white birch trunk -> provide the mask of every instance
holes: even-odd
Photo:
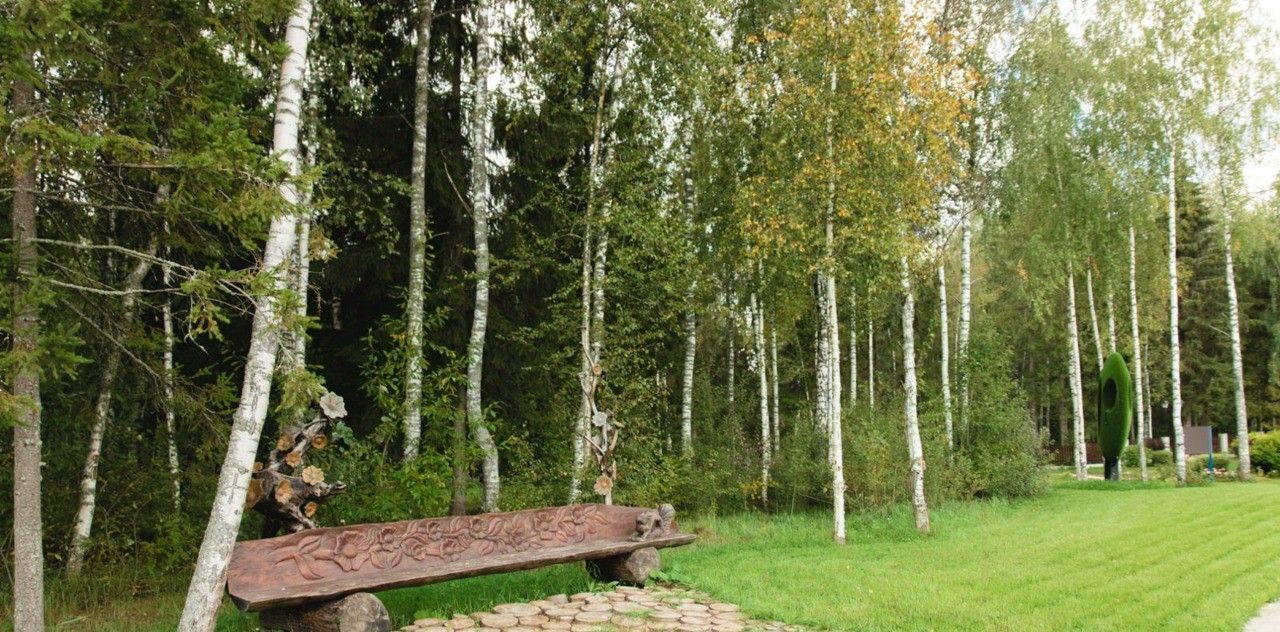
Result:
[[[777,326],[776,321],[770,331],[770,358],[772,390],[771,395],[771,420],[773,442],[772,446],[776,451],[780,437],[779,378],[777,347]]]
[[[1087,462],[1085,444],[1082,379],[1081,374],[1078,326],[1073,263],[1068,263],[1068,325],[1069,363],[1068,367],[1073,414],[1072,418],[1074,442],[1073,451],[1073,459],[1077,480],[1087,480]]]
[[[962,232],[959,330],[957,336],[957,349],[960,389],[960,406],[959,425],[961,433],[966,432],[968,425],[968,412],[970,399],[969,354],[969,347],[971,320],[972,258],[971,250],[972,234],[971,220],[967,211],[962,218]]]
[[[868,341],[867,345],[868,365],[868,396],[869,406],[873,411],[876,405],[875,400],[875,392],[874,337],[874,326],[871,316],[868,315],[867,331]]]
[[[1143,370],[1144,379],[1143,384],[1145,392],[1146,413],[1146,423],[1147,439],[1153,438],[1153,408],[1154,404],[1152,395],[1151,384],[1151,377],[1152,373],[1148,364]],[[1143,349],[1144,358],[1150,358],[1149,347],[1144,342]]]
[[[850,294],[850,304],[849,353],[850,357],[849,362],[850,371],[849,376],[849,407],[852,408],[857,402],[858,371],[857,342],[858,338],[857,317],[857,292],[854,288]]]
[[[1231,338],[1234,385],[1238,459],[1238,476],[1244,480],[1252,476],[1245,393],[1238,301],[1234,275],[1231,230],[1231,218],[1225,215],[1222,222],[1225,260],[1225,270],[1228,300],[1228,324]]]
[[[196,562],[178,629],[182,632],[209,632],[213,630],[224,587],[226,570],[242,516],[245,495],[268,406],[272,374],[276,364],[279,341],[276,293],[269,293],[259,298],[256,306],[240,401],[233,418],[226,455],[221,470],[208,524]],[[276,100],[273,149],[285,163],[291,176],[299,175],[298,134],[303,78],[310,35],[312,0],[299,0],[287,24],[285,37],[288,53],[282,63]],[[286,266],[296,238],[296,208],[300,200],[296,183],[289,178],[280,184],[279,191],[284,202],[291,210],[272,219],[264,251],[262,269],[271,275],[275,292],[286,290]]]
[[[761,502],[767,506],[772,450],[772,443],[769,402],[768,359],[766,352],[764,331],[765,327],[764,311],[761,302],[757,300],[756,292],[751,292],[750,303],[752,312],[755,365],[758,374],[761,451]]]
[[[476,49],[473,73],[473,100],[470,120],[471,170],[470,203],[473,215],[476,287],[473,318],[467,356],[467,419],[473,435],[483,454],[482,474],[484,490],[482,508],[485,512],[497,512],[500,490],[500,475],[497,449],[485,421],[481,395],[484,351],[487,329],[490,267],[488,241],[492,201],[487,164],[487,154],[490,143],[490,113],[488,79],[491,72],[492,54],[489,29],[490,11],[489,0],[477,0],[473,6]]]
[[[904,398],[905,430],[909,456],[911,496],[917,530],[927,534],[931,528],[924,484],[925,461],[919,427],[917,403],[918,394],[914,342],[914,295],[907,258],[903,256],[900,262],[900,282],[904,295],[903,309],[902,313],[903,323]]]
[[[1177,251],[1176,166],[1176,144],[1170,132],[1170,160],[1168,214],[1168,263],[1170,298],[1171,412],[1172,431],[1174,438],[1174,454],[1178,485],[1186,485],[1186,458],[1181,416],[1182,404],[1180,382],[1180,371],[1181,367],[1179,333]]]
[[[1086,266],[1086,280],[1087,296],[1090,315],[1090,319],[1096,355],[1098,372],[1100,375],[1104,362],[1104,357],[1102,349],[1102,343],[1094,297],[1092,278],[1093,273],[1091,266]]]
[[[427,217],[426,190],[426,174],[430,86],[430,48],[433,14],[432,0],[419,0],[417,8],[415,71],[415,94],[411,173],[411,194],[409,240],[409,281],[407,290],[406,329],[407,354],[405,372],[405,406],[403,459],[407,462],[418,458],[420,448],[423,357],[423,314]]]
[[[823,274],[826,295],[825,306],[826,310],[828,363],[827,375],[831,385],[828,398],[829,430],[829,447],[833,484],[833,532],[836,543],[843,545],[846,540],[845,509],[845,485],[843,459],[843,443],[840,383],[840,341],[838,327],[838,298],[834,268]],[[834,230],[836,183],[833,123],[835,118],[828,118],[826,149],[829,168],[827,184],[827,203],[825,229],[825,251],[827,266],[833,266],[835,253]],[[830,76],[830,92],[834,96],[836,92],[837,74],[833,69]]]
[[[178,456],[176,429],[176,417],[174,408],[175,390],[175,376],[174,353],[175,337],[171,299],[166,296],[162,306],[162,322],[164,338],[163,349],[163,386],[165,405],[164,411],[169,472],[173,488],[173,506],[175,513],[181,510],[181,477]],[[171,287],[171,268],[166,264],[163,268],[163,283],[166,288]]]
[[[945,429],[948,451],[954,450],[954,433],[952,409],[950,379],[949,339],[948,326],[948,315],[945,265],[939,265],[938,272],[940,308],[940,354],[941,384]]]
[[[827,348],[830,342],[828,331],[825,319],[828,312],[825,307],[826,295],[821,273],[817,275],[816,314],[815,350],[816,394],[815,420],[824,432],[830,432],[828,427],[830,418],[828,399],[829,395],[830,380],[827,374],[829,353]],[[828,453],[828,461],[832,460],[829,448]]]
[[[696,358],[697,336],[697,322],[696,313],[692,306],[692,292],[687,297],[687,310],[684,317],[685,337],[685,352],[682,383],[681,436],[683,454],[690,457],[693,453],[692,428],[693,392]]]
[[[96,509],[96,494],[102,445],[106,429],[112,417],[111,405],[114,393],[114,385],[119,369],[121,352],[114,341],[108,341],[111,346],[103,366],[95,408],[95,415],[91,429],[87,453],[80,480],[78,510],[73,526],[67,561],[67,572],[70,577],[78,576],[82,569],[87,544],[92,533],[92,526]],[[150,259],[140,259],[127,276],[124,286],[122,322],[126,324],[132,322],[138,293],[152,264]]]
[[[1133,342],[1133,360],[1138,429],[1137,431],[1141,480],[1145,482],[1148,478],[1148,471],[1145,439],[1147,434],[1145,414],[1146,406],[1144,388],[1145,379],[1140,338],[1136,267],[1136,234],[1132,222],[1129,227],[1129,271],[1131,334]]]
[[[737,312],[736,301],[731,294],[728,328],[728,373],[727,377],[728,399],[730,414],[733,411],[736,397],[736,362],[737,350],[736,346],[737,330],[736,324],[737,318]]]
[[[1108,326],[1108,353],[1115,353],[1117,349],[1117,334],[1115,313],[1114,308],[1113,294],[1108,287],[1106,299],[1106,303]]]

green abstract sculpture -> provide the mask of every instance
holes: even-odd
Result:
[[[1119,480],[1119,459],[1126,446],[1132,421],[1132,385],[1130,373],[1121,354],[1113,352],[1107,357],[1099,377],[1098,402],[1099,440],[1104,460],[1104,472],[1106,480]]]

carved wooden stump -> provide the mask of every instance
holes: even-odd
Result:
[[[266,610],[260,614],[260,623],[263,629],[290,632],[390,632],[391,622],[388,611],[375,595],[368,593],[355,593],[339,599],[322,603]]]
[[[659,570],[661,566],[660,557],[656,548],[648,547],[628,553],[610,557],[587,561],[586,565],[589,573],[598,581],[613,582],[635,586],[644,586],[653,572]]]

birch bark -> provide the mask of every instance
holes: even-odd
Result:
[[[1142,348],[1140,340],[1136,269],[1136,233],[1132,222],[1129,227],[1129,273],[1131,334],[1133,342],[1133,359],[1138,428],[1138,440],[1141,480],[1145,482],[1148,478],[1146,447],[1145,441],[1147,434],[1145,414],[1146,406],[1144,388],[1145,378],[1143,365]]]
[[[40,377],[36,357],[39,347],[39,307],[29,289],[38,271],[38,257],[34,241],[38,235],[36,193],[38,189],[35,158],[29,155],[11,162],[13,187],[11,220],[17,276],[13,285],[13,317],[11,337],[11,352],[16,360],[11,378],[11,393],[22,405],[16,409],[13,431],[13,537],[14,542],[13,599],[13,623],[15,632],[40,632],[44,631],[44,562],[42,540],[41,493],[42,463]],[[20,120],[30,115],[36,104],[32,83],[17,79],[11,86],[10,107],[16,119]],[[32,62],[29,54],[25,62]]]
[[[1068,324],[1069,364],[1068,368],[1073,414],[1072,419],[1074,440],[1073,459],[1077,480],[1087,480],[1087,464],[1085,444],[1082,377],[1081,379],[1079,340],[1073,263],[1068,262]]]
[[[965,432],[968,426],[968,413],[970,398],[969,364],[968,360],[971,318],[972,259],[971,252],[972,232],[971,221],[968,211],[962,215],[962,232],[959,330],[957,336],[957,356],[959,373],[960,403],[959,425],[961,434]]]
[[[1106,299],[1106,303],[1108,326],[1108,353],[1115,353],[1117,349],[1117,333],[1113,297],[1113,293],[1108,289]]]
[[[416,460],[420,450],[423,355],[423,314],[427,217],[426,190],[426,160],[429,118],[430,76],[430,47],[433,15],[433,0],[419,0],[417,8],[415,71],[415,94],[412,148],[409,244],[409,281],[407,290],[406,329],[407,354],[405,372],[404,461]]]
[[[181,477],[179,465],[176,430],[176,417],[174,408],[175,390],[175,374],[174,355],[175,337],[171,299],[167,295],[162,305],[162,323],[164,339],[163,348],[163,386],[165,405],[164,411],[169,472],[173,488],[173,506],[175,513],[181,510]],[[163,265],[162,282],[166,289],[172,286],[170,265]],[[164,232],[168,233],[168,225],[166,220]]]
[[[1181,398],[1180,371],[1181,366],[1179,334],[1179,295],[1177,263],[1176,143],[1170,131],[1170,163],[1168,199],[1168,265],[1170,300],[1170,312],[1171,416],[1172,430],[1174,437],[1174,454],[1178,485],[1186,485],[1186,466],[1185,449],[1181,417],[1182,402]]]
[[[1228,323],[1231,339],[1237,438],[1238,462],[1238,475],[1244,480],[1252,477],[1246,405],[1238,303],[1233,264],[1231,225],[1231,217],[1223,217],[1222,224],[1225,260],[1225,270],[1228,299]]]
[[[770,359],[772,388],[771,397],[771,420],[773,441],[772,446],[776,451],[780,437],[779,381],[778,361],[777,348],[777,325],[775,320],[774,325],[770,330]]]
[[[112,341],[107,357],[103,365],[95,407],[95,415],[90,434],[87,452],[80,479],[78,508],[72,531],[72,535],[67,558],[67,574],[74,577],[81,573],[87,544],[92,533],[92,526],[96,508],[96,495],[98,479],[98,469],[105,432],[112,416],[111,408],[115,382],[119,369],[121,353],[116,341]],[[152,260],[140,258],[126,277],[122,302],[123,311],[121,323],[132,323],[138,293],[148,272],[152,266]]]
[[[948,321],[948,315],[945,265],[939,265],[938,272],[940,308],[940,358],[941,384],[945,429],[948,451],[954,450],[954,432],[951,396]]]
[[[1092,277],[1093,274],[1091,266],[1086,266],[1086,285],[1091,327],[1096,354],[1098,372],[1101,373],[1104,359],[1098,319],[1095,304]]]
[[[854,288],[850,293],[850,297],[849,360],[850,371],[849,376],[849,403],[850,409],[856,404],[857,398],[858,374],[858,365],[857,342],[858,338],[857,317],[857,292]]]
[[[765,327],[764,313],[762,305],[754,291],[749,298],[752,312],[755,365],[758,374],[761,451],[761,502],[767,507],[772,451],[772,443],[769,402],[768,361],[766,351],[764,331]]]
[[[903,256],[900,261],[900,282],[904,295],[902,316],[903,340],[905,430],[909,456],[911,495],[917,531],[928,533],[930,529],[930,520],[925,491],[924,475],[925,463],[918,421],[918,397],[914,342],[914,295],[907,258]]]
[[[226,456],[221,470],[208,524],[196,562],[179,626],[180,632],[210,632],[216,623],[216,613],[221,602],[226,570],[242,516],[245,495],[268,404],[271,382],[279,348],[278,293],[287,288],[286,265],[295,244],[299,194],[294,178],[280,183],[279,192],[289,211],[274,218],[271,222],[265,247],[262,268],[271,276],[275,291],[259,298],[255,311],[240,401],[233,418]],[[281,66],[276,98],[273,147],[293,177],[299,175],[298,133],[303,77],[310,35],[312,0],[299,0],[287,24],[285,39],[288,52]]]
[[[682,451],[684,455],[689,456],[693,455],[692,426],[693,387],[696,359],[697,335],[697,324],[696,314],[690,305],[684,316],[685,338],[685,350],[682,385],[681,431]],[[688,296],[688,301],[692,302],[692,296]]]
[[[492,61],[489,0],[477,0],[472,7],[475,30],[475,57],[473,74],[473,100],[470,120],[471,168],[470,204],[472,208],[476,281],[473,319],[468,349],[467,419],[472,433],[483,454],[482,476],[484,490],[482,508],[485,512],[497,511],[500,492],[500,480],[498,452],[484,418],[481,389],[489,303],[489,285],[490,267],[488,241],[492,200],[490,190],[487,157],[490,141],[490,112],[488,83]]]

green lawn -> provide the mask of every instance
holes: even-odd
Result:
[[[1280,482],[1264,481],[1251,484],[1217,484],[1178,489],[1162,484],[1057,483],[1046,497],[1017,503],[987,502],[953,504],[933,511],[934,535],[917,536],[906,508],[881,514],[850,516],[848,545],[838,548],[829,542],[829,517],[821,515],[769,516],[754,515],[686,520],[683,526],[702,535],[699,544],[665,554],[667,575],[742,606],[751,615],[837,630],[1237,630],[1265,603],[1280,596]],[[387,592],[381,595],[398,624],[410,621],[415,613],[441,615],[486,609],[494,604],[590,589],[592,584],[578,565]],[[102,608],[80,613],[52,606],[54,623],[64,630],[171,630],[182,595],[166,594],[132,599],[106,599]],[[226,607],[219,630],[256,630],[255,618]]]

